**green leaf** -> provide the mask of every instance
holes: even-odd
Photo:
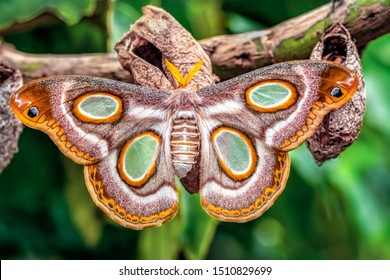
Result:
[[[176,182],[179,186],[180,191],[180,207],[178,215],[170,221],[159,228],[146,229],[141,232],[138,249],[138,258],[143,259],[176,259],[180,251],[183,251],[187,259],[204,259],[207,254],[218,224],[217,220],[207,215],[200,205],[199,195],[192,195],[185,191],[178,178]]]
[[[15,23],[28,21],[36,17],[45,12],[52,13],[69,25],[75,24],[84,16],[92,15],[95,9],[96,4],[96,0],[56,0],[58,1],[50,0],[31,0],[27,1],[23,0],[13,0],[11,1],[0,1],[0,8],[1,13],[0,22],[0,30],[8,27]]]
[[[179,0],[171,0],[167,1],[162,1],[161,7],[171,14],[177,20],[190,32],[195,39],[201,39],[223,33],[223,14],[221,11],[222,0],[216,0],[211,1],[207,0],[189,0],[185,1]]]
[[[204,259],[208,251],[215,234],[217,226],[219,222],[215,219],[208,215],[206,213],[201,206],[199,196],[198,194],[191,195],[187,191],[183,191],[181,194],[180,214],[183,221],[183,228],[180,237],[181,242],[185,256],[189,259]]]
[[[92,200],[87,190],[86,185],[84,180],[83,167],[72,162],[63,156],[63,160],[67,179],[65,185],[65,197],[70,211],[70,215],[72,220],[82,237],[86,245],[90,247],[95,247],[100,240],[102,234],[103,224],[102,220],[98,219],[96,213],[98,210]]]
[[[180,247],[178,242],[181,228],[181,221],[177,217],[162,226],[157,228],[151,228],[145,229],[141,231],[138,243],[138,258],[145,260],[160,260],[177,259]]]
[[[115,1],[113,6],[108,14],[108,31],[109,35],[108,44],[108,48],[111,50],[114,46],[120,39],[130,28],[131,24],[133,24],[138,18],[142,16],[141,9],[138,9],[122,0],[117,0],[119,1]]]
[[[226,23],[227,27],[231,33],[237,33],[235,34],[256,30],[260,30],[265,28],[265,26],[254,20],[237,13],[232,12],[228,12],[227,14],[226,12]]]
[[[364,80],[367,93],[367,113],[365,117],[365,125],[367,124],[378,129],[379,133],[387,135],[386,136],[388,140],[390,137],[390,126],[385,127],[384,125],[387,124],[390,117],[390,96],[389,92],[390,84],[390,34],[387,34],[369,44],[364,53],[362,59],[364,74]]]

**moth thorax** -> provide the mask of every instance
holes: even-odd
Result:
[[[179,178],[185,177],[191,170],[196,163],[199,154],[200,136],[197,123],[194,117],[192,116],[188,118],[178,118],[174,119],[172,128],[171,139],[171,150],[173,166],[176,174]]]

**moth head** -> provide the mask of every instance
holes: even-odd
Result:
[[[49,103],[49,93],[46,87],[38,79],[37,81],[39,82],[33,81],[26,84],[20,88],[11,96],[10,101],[10,106],[14,113],[19,119],[22,123],[30,127],[35,127],[37,123],[41,123],[48,118],[44,116],[48,113]]]

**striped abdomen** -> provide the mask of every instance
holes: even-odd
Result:
[[[173,121],[172,131],[171,136],[171,150],[173,165],[176,175],[180,178],[184,178],[196,163],[199,152],[200,136],[198,128],[197,123],[194,117],[190,118],[178,118]]]

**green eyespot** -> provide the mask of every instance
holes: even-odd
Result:
[[[120,98],[114,95],[107,93],[89,93],[77,98],[74,104],[74,113],[78,119],[85,122],[100,123],[106,123],[113,122],[119,119],[121,115],[122,109],[122,102]]]
[[[284,81],[274,80],[257,83],[246,91],[246,101],[251,107],[257,111],[266,112],[272,112],[288,108],[296,102],[297,96],[295,87],[289,83]]]

